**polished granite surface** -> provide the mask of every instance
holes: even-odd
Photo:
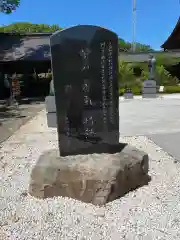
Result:
[[[87,149],[91,148],[97,153],[99,145],[106,144],[118,144],[119,140],[119,99],[118,76],[118,38],[116,34],[103,28],[94,26],[77,26],[55,33],[51,38],[51,44],[52,66],[53,73],[55,94],[57,113],[57,129],[59,138],[60,154],[64,156],[67,155],[79,154],[88,153]],[[106,151],[102,147],[102,152]]]

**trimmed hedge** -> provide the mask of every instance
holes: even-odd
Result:
[[[166,93],[164,94],[167,94],[180,93],[180,87],[179,85],[177,86],[165,86],[164,88],[164,92],[160,94]],[[134,95],[141,95],[141,93],[142,89],[139,87],[133,87],[131,88]],[[124,88],[120,88],[120,96],[123,96],[125,88],[124,90]]]
[[[165,86],[165,91],[163,92],[169,94],[176,93],[180,93],[180,86],[179,85],[177,86]]]
[[[141,90],[142,92],[141,88],[137,87],[133,87],[131,88],[134,95],[141,95]],[[120,88],[120,96],[123,96],[125,89],[124,88]]]

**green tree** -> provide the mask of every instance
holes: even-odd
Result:
[[[177,77],[173,77],[165,68],[163,65],[159,65],[158,67],[157,65],[156,72],[156,77],[158,85],[167,86],[172,86],[177,85],[179,81]]]
[[[143,81],[147,80],[149,75],[147,70],[142,70],[141,74],[141,78],[139,78]]]
[[[142,43],[136,43],[136,52],[150,52],[151,51],[152,53],[153,50],[150,45],[140,44]]]
[[[44,24],[33,24],[29,22],[17,22],[6,26],[0,27],[0,32],[14,32],[23,33],[30,32],[34,33],[47,32],[54,32],[58,30],[63,30],[56,24],[52,25]],[[120,38],[119,41],[119,50],[122,51],[131,51],[131,43],[124,40]],[[150,47],[150,46],[137,43],[137,51],[148,51],[152,50]]]
[[[121,62],[119,68],[120,72],[120,76],[119,78],[121,83],[126,84],[124,83],[129,84],[134,86],[141,85],[143,81],[147,80],[149,76],[148,71],[148,63],[146,62],[138,62],[130,64],[125,63],[127,64]],[[171,66],[179,63],[180,59],[178,58],[174,58],[167,56],[163,54],[156,54],[156,70],[155,77],[158,85],[169,86],[173,86],[178,84],[179,80],[177,77],[173,77],[170,73],[166,68],[166,66]],[[141,74],[140,76],[132,77],[133,71],[136,68],[141,70]]]
[[[131,64],[121,61],[119,63],[119,82],[120,88],[124,88],[125,86],[130,87],[134,85],[136,80],[133,70],[133,67],[132,69]]]
[[[132,44],[130,42],[126,42],[125,40],[120,38],[119,41],[119,45],[120,51],[131,51],[132,47]],[[153,49],[148,45],[143,44],[139,43],[136,43],[136,52],[146,52],[153,51]]]
[[[164,54],[164,53],[160,53],[155,55],[156,61],[156,66],[162,66],[160,65],[166,66],[170,66],[178,64],[180,62],[180,58],[174,57],[170,57]],[[146,71],[148,71],[148,60],[145,62],[139,62],[133,63],[133,67],[136,67]]]
[[[0,12],[2,12],[6,14],[10,14],[11,13],[15,10],[16,10],[16,9],[19,5],[20,4],[20,0],[1,0],[0,3]]]
[[[167,71],[164,65],[160,64],[157,63],[155,75],[155,78],[157,82],[157,85],[162,86],[174,86],[178,84],[179,80],[177,77],[173,77],[169,72],[170,71]],[[147,67],[143,69],[141,73],[141,81],[143,81],[147,80],[149,75],[148,72]]]
[[[162,85],[165,81],[165,80],[162,80],[163,77],[163,79],[167,78],[166,79],[166,84],[168,80],[169,81],[172,83],[174,83],[178,81],[178,78],[174,79],[171,75],[166,69],[166,66],[172,66],[177,64],[180,62],[180,58],[175,58],[167,56],[163,53],[162,55],[161,53],[155,55],[156,61],[156,74],[157,82],[159,78],[159,81]],[[141,76],[141,80],[143,81],[148,79],[148,63],[146,62],[136,62],[138,63],[133,63],[132,66],[134,68],[138,68],[142,70]]]
[[[131,48],[131,43],[127,42],[124,42],[126,41],[120,38],[119,41],[119,45],[120,51],[129,51]]]
[[[24,33],[28,32],[33,33],[52,32],[54,32],[58,30],[62,30],[61,29],[58,25],[38,24],[34,24],[27,22],[16,22],[18,23],[14,23],[7,26],[0,27],[0,32],[11,32]]]

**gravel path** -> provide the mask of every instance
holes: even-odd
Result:
[[[150,164],[150,175],[152,179],[148,186],[145,186],[128,194],[124,197],[106,205],[106,207],[99,208],[89,204],[85,204],[71,199],[59,198],[40,200],[35,199],[27,194],[30,172],[36,161],[43,151],[57,147],[57,140],[56,131],[49,130],[46,125],[45,116],[45,111],[41,111],[39,115],[23,126],[14,135],[1,145],[0,154],[0,240],[12,239],[27,240],[39,239],[60,240],[83,240],[87,239],[97,240],[101,239],[106,240],[115,240],[126,239],[130,240],[173,239],[180,239],[180,164],[174,162],[174,159],[164,152],[152,142],[143,136],[123,138],[123,140],[134,145],[148,153],[151,159]]]

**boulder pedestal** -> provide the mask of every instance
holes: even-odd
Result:
[[[29,193],[33,196],[39,198],[48,198],[58,196],[73,198],[87,203],[91,203],[97,205],[103,205],[118,198],[123,196],[130,191],[147,184],[150,179],[148,175],[149,163],[149,159],[147,154],[127,144],[120,143],[119,146],[120,151],[112,154],[105,153],[101,154],[78,155],[62,157],[59,156],[59,150],[54,150],[48,151],[41,155],[36,165],[32,170],[29,188]]]

